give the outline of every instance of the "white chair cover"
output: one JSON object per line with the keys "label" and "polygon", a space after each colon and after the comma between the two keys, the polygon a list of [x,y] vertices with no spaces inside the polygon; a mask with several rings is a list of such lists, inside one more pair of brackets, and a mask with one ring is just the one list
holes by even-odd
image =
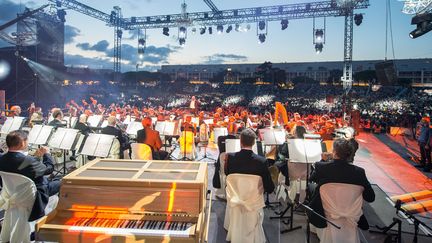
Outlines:
{"label": "white chair cover", "polygon": [[266,242],[266,240],[263,228],[263,220],[264,216],[263,209],[265,205],[264,201],[262,180],[261,177],[255,175],[239,174],[231,174],[227,176],[226,184],[227,203],[224,224],[224,228],[228,231],[226,240],[232,243],[261,243]]}
{"label": "white chair cover", "polygon": [[225,191],[226,185],[226,177],[224,167],[225,167],[225,163],[226,153],[224,152],[222,153],[221,153],[219,158],[220,164],[219,174],[220,178],[220,183],[221,187],[216,189],[215,194],[217,197],[226,199],[226,189]]}
{"label": "white chair cover", "polygon": [[328,224],[328,226],[322,230],[322,234],[319,230],[317,233],[322,243],[360,243],[359,233],[357,223],[362,214],[362,208],[363,202],[362,193],[364,189],[362,186],[356,185],[337,183],[330,183],[320,186],[320,192],[321,198],[325,214],[326,217],[337,225],[342,227],[340,230]]}
{"label": "white chair cover", "polygon": [[119,159],[120,157],[120,147],[121,147],[120,143],[118,139],[114,139],[109,153],[108,158],[113,159]]}
{"label": "white chair cover", "polygon": [[148,144],[138,143],[132,143],[131,146],[132,153],[131,154],[131,159],[150,160],[152,160],[152,152],[150,146],[146,145]]}
{"label": "white chair cover", "polygon": [[0,196],[0,209],[5,210],[5,214],[0,237],[1,242],[12,242],[17,243],[26,242],[30,242],[30,225],[28,221],[35,199],[37,189],[33,181],[26,177],[18,174],[12,173],[0,172],[3,184],[3,187]]}

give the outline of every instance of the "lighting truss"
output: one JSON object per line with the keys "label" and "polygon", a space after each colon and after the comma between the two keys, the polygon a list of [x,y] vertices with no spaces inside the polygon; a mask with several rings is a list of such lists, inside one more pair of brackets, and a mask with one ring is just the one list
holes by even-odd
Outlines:
{"label": "lighting truss", "polygon": [[432,0],[400,0],[398,1],[403,1],[405,2],[404,5],[402,12],[406,14],[420,14],[432,10]]}

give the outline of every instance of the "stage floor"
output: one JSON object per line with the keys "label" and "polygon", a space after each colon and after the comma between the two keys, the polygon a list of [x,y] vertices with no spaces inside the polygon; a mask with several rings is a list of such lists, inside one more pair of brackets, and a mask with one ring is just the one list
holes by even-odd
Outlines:
{"label": "stage floor", "polygon": [[[399,136],[393,137],[386,134],[381,134],[361,133],[357,138],[360,146],[355,158],[355,164],[365,169],[367,177],[374,186],[377,197],[377,201],[365,207],[365,214],[374,217],[368,221],[372,224],[379,224],[383,226],[392,222],[392,218],[396,216],[395,211],[391,204],[386,199],[386,197],[399,194],[427,189],[432,189],[431,177],[432,173],[425,173],[414,167],[414,163],[409,159],[413,155],[418,155],[418,147],[415,141],[403,136]],[[302,229],[281,235],[279,233],[280,229],[285,229],[287,226],[275,220],[270,220],[269,217],[274,215],[274,211],[266,209],[265,211],[266,217],[264,223],[264,227],[268,242],[305,242],[305,238],[306,220],[304,215],[296,213],[294,217],[294,225],[302,225]],[[214,199],[210,229],[209,242],[216,243],[220,243],[225,242],[226,231],[223,228],[223,220],[225,209],[225,202]],[[367,242],[383,242],[385,236],[374,233],[367,232],[363,232]],[[213,162],[204,158],[204,161],[210,162],[209,171],[209,189],[213,189],[211,181],[214,171]],[[213,158],[217,158],[217,149],[207,149],[207,156]],[[412,241],[412,235],[408,234],[404,234],[404,242],[408,242]],[[418,242],[430,242],[428,238],[420,237]],[[318,242],[318,239],[312,233],[311,238],[311,242]],[[403,228],[410,232],[413,226],[407,225]],[[203,153],[198,153],[198,159],[203,157]],[[431,220],[425,219],[426,223]]]}

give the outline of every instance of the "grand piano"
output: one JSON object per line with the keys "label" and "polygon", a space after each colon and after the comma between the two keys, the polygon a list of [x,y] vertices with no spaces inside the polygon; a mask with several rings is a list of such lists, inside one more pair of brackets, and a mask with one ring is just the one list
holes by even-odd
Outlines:
{"label": "grand piano", "polygon": [[63,178],[58,205],[54,211],[39,220],[36,225],[36,241],[63,242],[207,242],[207,236],[211,201],[207,201],[207,164],[197,162],[167,161],[114,160],[108,159],[97,159],[76,170]]}

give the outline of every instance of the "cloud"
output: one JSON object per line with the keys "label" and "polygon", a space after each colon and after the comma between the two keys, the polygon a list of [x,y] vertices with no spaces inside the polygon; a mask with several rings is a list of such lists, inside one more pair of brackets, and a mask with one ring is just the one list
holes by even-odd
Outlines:
{"label": "cloud", "polygon": [[65,63],[65,65],[72,65],[74,66],[83,65],[87,66],[91,68],[106,69],[112,69],[113,65],[112,61],[108,58],[101,58],[103,57],[97,58],[91,58],[80,55],[73,55],[65,53],[64,57]]}
{"label": "cloud", "polygon": [[205,56],[203,57],[205,65],[206,64],[221,64],[229,62],[244,62],[248,60],[247,56],[242,55],[218,53],[210,56]]}
{"label": "cloud", "polygon": [[0,23],[4,21],[4,22],[12,20],[16,18],[16,14],[24,11],[25,7],[27,7],[33,9],[37,7],[40,7],[33,1],[25,1],[21,4],[8,0],[1,0],[0,3]]}
{"label": "cloud", "polygon": [[91,50],[101,52],[105,52],[108,50],[109,42],[106,40],[102,40],[93,45],[90,45],[90,43],[80,43],[76,44],[76,48],[77,47],[81,49],[86,51]]}
{"label": "cloud", "polygon": [[78,28],[69,25],[65,25],[64,30],[64,43],[67,44],[73,43],[75,41],[75,37],[79,36],[81,32]]}
{"label": "cloud", "polygon": [[18,4],[8,0],[3,0],[1,1],[0,2],[0,21],[9,21],[15,18],[16,18],[16,14],[20,12],[24,8],[21,8],[20,4]]}
{"label": "cloud", "polygon": [[[162,47],[157,47],[152,45],[146,47],[144,55],[144,59],[141,61],[147,62],[153,64],[164,64],[168,61],[170,54],[178,51],[179,49],[178,47],[169,45]],[[75,46],[85,51],[91,50],[100,52],[104,53],[106,57],[113,57],[114,49],[112,48],[108,48],[110,42],[103,40],[93,45],[89,43],[79,43]],[[137,47],[129,44],[122,44],[121,52],[122,56],[122,60],[126,61],[129,63],[135,63],[139,61],[139,57]]]}

